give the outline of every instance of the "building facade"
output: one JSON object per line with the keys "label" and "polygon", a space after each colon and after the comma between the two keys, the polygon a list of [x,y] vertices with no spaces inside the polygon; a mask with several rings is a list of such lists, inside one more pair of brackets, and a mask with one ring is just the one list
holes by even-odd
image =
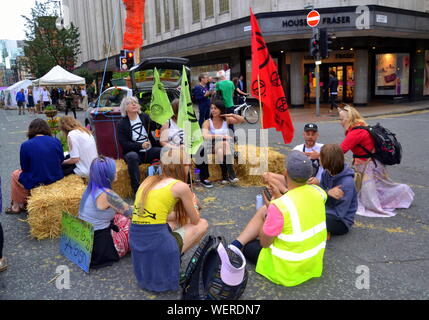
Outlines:
{"label": "building facade", "polygon": [[[215,71],[221,68],[230,68],[232,76],[244,75],[248,91],[251,87],[251,63],[249,6],[255,13],[271,54],[277,63],[289,104],[293,107],[302,107],[306,103],[314,101],[315,93],[314,61],[308,52],[312,29],[306,25],[306,16],[309,11],[308,6],[313,6],[321,15],[320,27],[335,35],[331,47],[332,51],[327,59],[322,60],[321,71],[321,101],[328,101],[327,81],[329,72],[335,72],[339,80],[339,100],[358,105],[365,105],[376,99],[401,100],[417,100],[429,97],[429,0],[292,0],[146,0],[144,32],[144,44],[141,50],[142,58],[156,56],[176,56],[189,58],[194,81],[201,71]],[[86,39],[82,39],[82,65],[102,58],[103,51],[94,52],[93,47],[101,48],[106,32],[100,24],[96,29],[87,28]],[[99,10],[109,11],[117,1],[87,0],[73,0],[74,6],[78,6],[82,12],[89,11],[77,5],[91,2]],[[115,34],[118,46],[121,33],[118,27]],[[70,8],[70,20],[78,19]],[[105,25],[112,25],[112,20],[103,20]],[[116,60],[113,56],[109,66],[113,67]],[[126,13],[122,7],[122,24]],[[117,55],[121,47],[114,47]]]}

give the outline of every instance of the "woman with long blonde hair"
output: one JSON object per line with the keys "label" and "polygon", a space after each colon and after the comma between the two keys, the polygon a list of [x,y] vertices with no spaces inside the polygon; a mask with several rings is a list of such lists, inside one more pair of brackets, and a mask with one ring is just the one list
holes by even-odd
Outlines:
{"label": "woman with long blonde hair", "polygon": [[371,135],[365,128],[356,128],[369,126],[364,119],[354,107],[347,105],[342,108],[338,108],[340,118],[340,122],[345,131],[345,138],[341,144],[341,147],[344,153],[352,151],[354,160],[353,164],[356,172],[360,172],[364,175],[361,189],[358,194],[358,205],[357,214],[372,217],[387,217],[396,215],[394,209],[405,208],[409,208],[414,198],[414,193],[408,185],[396,183],[391,180],[384,164],[372,157],[372,154],[375,150],[375,142]]}
{"label": "woman with long blonde hair", "polygon": [[166,150],[161,157],[161,164],[162,174],[147,177],[139,188],[136,196],[129,238],[135,275],[139,285],[143,289],[159,292],[179,289],[180,255],[198,243],[206,232],[208,227],[207,221],[201,218],[198,209],[198,201],[187,184],[187,179],[191,163],[182,148],[172,148]]}
{"label": "woman with long blonde hair", "polygon": [[90,167],[93,160],[98,157],[97,149],[95,140],[92,134],[87,128],[83,127],[81,123],[75,119],[69,116],[65,116],[60,119],[60,128],[67,140],[69,151],[69,156],[64,161],[62,165],[64,175],[68,175],[74,173],[85,178],[89,176]]}

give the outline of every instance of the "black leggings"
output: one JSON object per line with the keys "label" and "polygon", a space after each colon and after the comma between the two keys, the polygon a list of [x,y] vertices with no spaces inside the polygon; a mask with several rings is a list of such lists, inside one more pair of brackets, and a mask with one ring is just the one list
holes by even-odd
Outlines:
{"label": "black leggings", "polygon": [[0,258],[1,260],[3,256],[2,255],[3,248],[4,242],[4,236],[2,226],[0,222]]}
{"label": "black leggings", "polygon": [[349,230],[345,224],[341,221],[336,219],[333,215],[327,214],[326,217],[326,223],[327,231],[332,235],[342,235],[347,234]]}
{"label": "black leggings", "polygon": [[74,106],[72,106],[72,101],[66,101],[66,104],[65,115],[69,115],[68,114],[69,109],[73,112],[75,120],[76,118],[76,111]]}
{"label": "black leggings", "polygon": [[259,239],[258,239],[251,241],[243,247],[243,253],[247,261],[251,262],[251,263],[256,265],[257,263],[258,257],[262,248]]}

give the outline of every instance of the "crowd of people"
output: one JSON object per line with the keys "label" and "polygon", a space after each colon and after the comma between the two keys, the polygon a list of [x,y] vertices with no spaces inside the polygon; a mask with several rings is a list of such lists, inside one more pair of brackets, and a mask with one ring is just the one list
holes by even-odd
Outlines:
{"label": "crowd of people", "polygon": [[[60,142],[52,134],[46,121],[34,118],[28,129],[28,140],[21,145],[20,156],[21,169],[12,172],[11,191],[11,206],[5,213],[18,213],[24,211],[30,190],[42,184],[49,185],[72,173],[87,178],[88,184],[80,202],[79,218],[94,225],[94,241],[90,268],[99,268],[111,265],[130,251],[135,275],[139,288],[159,292],[179,289],[181,256],[198,243],[210,228],[207,220],[201,217],[201,207],[192,187],[191,161],[183,146],[185,132],[177,126],[179,100],[172,100],[173,117],[162,126],[160,139],[156,139],[150,130],[156,126],[147,114],[143,114],[137,98],[125,97],[120,106],[122,118],[118,125],[118,139],[122,148],[134,194],[133,205],[129,204],[111,189],[116,177],[115,160],[97,154],[95,142],[91,133],[72,117],[64,116],[60,122],[61,130],[67,138],[70,154],[65,158]],[[331,236],[346,235],[352,228],[357,214],[374,217],[388,217],[394,215],[397,208],[409,208],[415,195],[409,186],[393,182],[389,177],[385,165],[372,157],[370,152],[374,151],[374,140],[367,130],[360,128],[368,125],[357,110],[349,105],[338,110],[345,137],[341,144],[318,144],[319,129],[316,123],[305,124],[303,132],[303,142],[288,153],[283,174],[267,172],[263,176],[267,186],[263,193],[264,203],[231,243],[244,253],[247,260],[256,265],[256,271],[274,283],[286,286],[295,286],[322,274],[325,246]],[[207,75],[201,74],[197,101],[212,96],[208,103],[210,110],[208,114],[200,111],[202,133],[206,142],[195,155],[205,160],[196,165],[200,172],[200,184],[205,187],[214,187],[209,178],[207,155],[213,153],[221,167],[223,184],[239,182],[234,170],[231,143],[234,139],[227,126],[243,123],[243,118],[227,111],[231,107],[234,87],[227,83],[218,82],[215,92],[205,89]],[[143,163],[151,164],[160,160],[161,173],[146,177],[141,184],[139,165]],[[8,267],[2,255],[3,233],[0,225],[0,271]],[[356,189],[355,172],[364,172],[364,179],[360,190]],[[353,165],[346,164],[344,154],[353,152]],[[228,94],[228,99],[223,99],[223,94]]]}
{"label": "crowd of people", "polygon": [[38,89],[36,96],[34,88],[29,87],[26,93],[24,89],[21,89],[16,95],[16,99],[19,112],[18,115],[24,115],[26,110],[30,114],[41,114],[48,105],[53,105],[58,109],[61,104],[61,101],[65,101],[65,110],[66,116],[71,110],[76,120],[76,110],[80,107],[85,110],[88,108],[88,100],[89,98],[86,86],[66,86],[64,90],[62,87],[49,89],[43,86],[40,91]]}

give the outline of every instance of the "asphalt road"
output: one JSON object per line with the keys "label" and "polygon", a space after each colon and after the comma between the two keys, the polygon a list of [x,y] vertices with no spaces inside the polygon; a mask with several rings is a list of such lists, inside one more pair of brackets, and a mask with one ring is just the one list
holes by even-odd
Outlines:
{"label": "asphalt road", "polygon": [[[427,136],[429,121],[429,112],[422,112],[397,116],[369,119],[370,125],[378,121],[395,132],[403,145],[404,152],[402,164],[389,169],[393,180],[411,185],[415,193],[415,201],[409,210],[398,210],[398,214],[391,218],[369,218],[357,216],[355,226],[348,235],[333,238],[328,242],[325,255],[323,276],[292,288],[287,288],[273,284],[255,272],[252,265],[248,265],[249,281],[242,299],[429,299],[429,212],[429,184],[428,180],[429,165],[428,154],[429,144]],[[0,273],[0,300],[12,299],[177,299],[181,296],[176,292],[156,295],[139,289],[134,278],[130,255],[125,256],[118,264],[99,270],[91,270],[90,274],[86,274],[59,253],[59,239],[38,241],[30,238],[25,214],[11,216],[2,214],[0,218],[5,234],[5,245],[4,254],[9,260],[9,270]],[[225,186],[216,185],[212,190],[197,188],[197,193],[204,206],[201,214],[210,222],[209,233],[224,236],[227,241],[232,241],[253,215],[255,207],[255,197],[261,188]],[[10,201],[10,173],[19,167],[19,146],[24,141],[27,127],[32,118],[28,116],[17,116],[18,112],[0,109],[0,173],[2,180],[4,208]],[[340,143],[343,137],[342,129],[337,121],[319,122],[320,143]],[[295,123],[296,128],[295,140],[289,145],[283,145],[280,133],[269,130],[269,144],[285,154],[295,145],[301,143],[301,131],[304,123]],[[55,285],[56,269],[60,264],[70,267],[70,289],[58,290]],[[369,271],[369,289],[359,289],[356,285],[359,280],[359,265]],[[189,252],[183,259],[182,268],[185,268],[190,256]],[[77,114],[81,120],[83,113]]]}

